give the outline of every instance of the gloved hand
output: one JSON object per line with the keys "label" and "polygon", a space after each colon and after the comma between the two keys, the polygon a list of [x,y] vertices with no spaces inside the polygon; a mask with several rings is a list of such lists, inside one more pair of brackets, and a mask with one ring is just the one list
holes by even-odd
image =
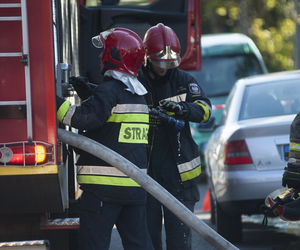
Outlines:
{"label": "gloved hand", "polygon": [[[152,120],[156,120],[160,121],[161,124],[166,124],[170,121],[171,117],[164,113],[153,108],[153,109],[149,111],[150,121]],[[157,124],[159,123],[157,122],[153,122]]]}
{"label": "gloved hand", "polygon": [[300,166],[297,162],[295,158],[290,158],[288,162],[287,167],[285,167],[285,171],[283,174],[282,181],[282,185],[283,187],[288,186],[288,188],[300,188]]}
{"label": "gloved hand", "polygon": [[160,106],[167,111],[176,113],[177,114],[182,115],[183,113],[183,106],[182,106],[178,103],[173,101],[167,100],[163,100],[161,101],[160,102]]}
{"label": "gloved hand", "polygon": [[[180,120],[176,120],[176,119],[170,116],[169,116],[161,111],[157,110],[153,108],[149,113],[150,117],[150,124],[153,125],[158,125],[159,123],[160,122],[161,124],[165,124],[170,127],[174,129],[178,132],[182,131],[185,125],[185,122]],[[158,120],[159,122],[157,122]]]}
{"label": "gloved hand", "polygon": [[69,82],[74,88],[78,95],[81,99],[83,101],[87,99],[91,96],[92,92],[92,90],[87,83],[88,82],[89,82],[88,78],[81,76],[76,77],[72,76],[74,77],[70,77]]}

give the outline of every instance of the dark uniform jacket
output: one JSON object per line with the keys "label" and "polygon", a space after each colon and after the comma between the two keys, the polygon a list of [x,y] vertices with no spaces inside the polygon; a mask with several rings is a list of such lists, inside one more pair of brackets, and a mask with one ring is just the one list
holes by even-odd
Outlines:
{"label": "dark uniform jacket", "polygon": [[[111,149],[125,158],[146,172],[147,162],[146,146],[148,142],[148,138],[149,118],[147,105],[143,96],[135,95],[124,89],[128,88],[120,81],[111,78],[93,89],[93,95],[76,108],[71,118],[71,126],[76,128],[85,130],[84,135],[94,140]],[[103,201],[118,204],[145,204],[146,198],[146,192],[136,182],[108,163],[84,151],[80,151],[80,156],[76,164],[77,166],[78,182],[84,191],[90,191]]]}
{"label": "dark uniform jacket", "polygon": [[289,158],[295,158],[299,160],[300,160],[300,113],[298,113],[296,117],[294,119],[291,125],[290,130],[290,147],[289,145],[290,150],[289,154]]}
{"label": "dark uniform jacket", "polygon": [[[210,101],[196,81],[191,75],[177,68],[168,71],[166,76],[158,80],[152,80],[148,75],[148,70],[144,67],[140,70],[138,79],[144,85],[148,92],[146,98],[149,108],[155,108],[159,105],[159,101],[166,99],[178,102],[183,106],[186,111],[181,117],[175,116],[173,118],[184,120],[185,124],[184,129],[179,133],[173,129],[165,125],[151,126],[150,120],[149,147],[148,151],[150,160],[149,163],[156,161],[157,165],[161,164],[159,171],[163,176],[161,182],[169,182],[169,191],[173,194],[171,186],[178,186],[172,184],[173,180],[167,181],[174,176],[178,176],[179,180],[184,187],[188,187],[199,182],[199,178],[201,171],[201,163],[198,151],[198,147],[194,141],[191,134],[189,122],[207,122],[211,114],[211,105]],[[177,165],[177,169],[166,166],[174,164]],[[169,172],[163,173],[164,169]],[[171,152],[168,153],[169,148],[171,148]],[[171,173],[175,171],[177,173]]]}

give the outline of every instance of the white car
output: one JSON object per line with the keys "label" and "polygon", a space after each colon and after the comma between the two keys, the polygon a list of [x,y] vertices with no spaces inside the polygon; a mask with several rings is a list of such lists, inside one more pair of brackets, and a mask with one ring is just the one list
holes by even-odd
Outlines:
{"label": "white car", "polygon": [[267,195],[281,187],[282,175],[288,159],[290,126],[295,116],[300,110],[300,71],[288,71],[286,72],[274,73],[244,78],[236,82],[226,101],[226,106],[224,110],[221,124],[213,133],[207,144],[205,154],[211,202],[211,221],[217,223],[217,232],[231,242],[240,242],[242,238],[242,215],[263,214],[261,208]]}

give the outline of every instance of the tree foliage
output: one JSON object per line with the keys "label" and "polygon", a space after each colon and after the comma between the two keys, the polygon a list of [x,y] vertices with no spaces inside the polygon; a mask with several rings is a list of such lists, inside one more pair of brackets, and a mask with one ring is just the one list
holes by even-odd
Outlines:
{"label": "tree foliage", "polygon": [[211,33],[238,32],[246,34],[254,41],[261,52],[267,66],[269,72],[288,70],[294,69],[294,45],[295,27],[294,0],[225,0],[202,0],[202,33],[207,34]]}

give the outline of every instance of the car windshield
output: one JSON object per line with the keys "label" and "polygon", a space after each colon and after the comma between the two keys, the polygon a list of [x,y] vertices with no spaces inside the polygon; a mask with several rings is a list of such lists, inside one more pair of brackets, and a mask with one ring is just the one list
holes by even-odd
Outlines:
{"label": "car windshield", "polygon": [[260,65],[257,59],[253,55],[247,54],[242,55],[233,55],[206,57],[202,58],[202,72],[188,72],[194,76],[208,97],[212,97],[224,95],[228,95],[232,87],[237,80],[244,77],[255,75],[263,73]]}
{"label": "car windshield", "polygon": [[300,87],[299,80],[282,80],[275,82],[269,82],[246,86],[244,94],[242,104],[239,117],[239,120],[242,120],[255,118],[276,116],[294,114],[298,113],[300,110],[300,104],[299,99]]}

